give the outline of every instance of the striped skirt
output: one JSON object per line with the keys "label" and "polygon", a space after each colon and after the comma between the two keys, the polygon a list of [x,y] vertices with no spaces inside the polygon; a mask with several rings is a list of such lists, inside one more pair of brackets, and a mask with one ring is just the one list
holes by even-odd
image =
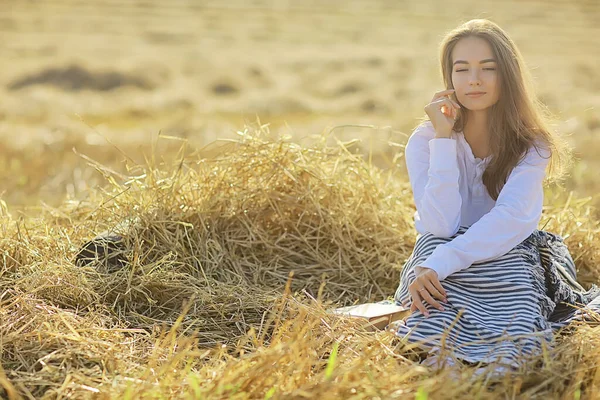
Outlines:
{"label": "striped skirt", "polygon": [[[600,312],[600,290],[595,284],[587,291],[577,282],[574,262],[561,237],[545,231],[536,230],[529,237],[506,254],[492,260],[473,264],[469,268],[453,273],[441,282],[447,294],[447,302],[440,301],[444,308],[443,312],[424,302],[430,314],[428,319],[418,310],[403,320],[394,323],[393,330],[396,335],[426,351],[450,350],[457,359],[473,363],[496,363],[517,368],[524,356],[536,355],[542,351],[543,341],[550,349],[554,343],[554,333],[575,320],[597,320],[596,313]],[[415,279],[414,267],[425,261],[437,246],[450,241],[455,237],[466,232],[467,227],[461,227],[453,238],[440,238],[431,234],[419,235],[413,252],[401,271],[400,284],[394,296],[395,304],[400,305],[410,298],[408,287]]]}

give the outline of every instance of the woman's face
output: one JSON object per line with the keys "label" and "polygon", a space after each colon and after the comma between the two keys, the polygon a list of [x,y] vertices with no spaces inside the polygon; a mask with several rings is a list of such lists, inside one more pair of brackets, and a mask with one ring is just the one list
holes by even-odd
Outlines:
{"label": "woman's face", "polygon": [[[486,40],[476,37],[471,36],[459,40],[456,44],[452,52],[452,81],[456,96],[461,105],[467,109],[473,111],[484,110],[492,106],[498,101],[500,92],[498,73],[497,69],[498,65],[494,58],[491,47]],[[479,92],[484,94],[475,94]]]}

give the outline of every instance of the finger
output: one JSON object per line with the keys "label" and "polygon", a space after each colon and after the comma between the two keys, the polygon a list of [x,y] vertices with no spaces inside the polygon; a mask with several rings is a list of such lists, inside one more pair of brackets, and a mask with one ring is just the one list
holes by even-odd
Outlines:
{"label": "finger", "polygon": [[444,105],[442,105],[441,110],[441,111],[444,115],[449,116],[448,108]]}
{"label": "finger", "polygon": [[426,292],[424,291],[420,292],[416,291],[415,295],[413,297],[413,303],[416,308],[423,314],[426,316],[429,316],[429,313],[424,305],[421,300],[420,293]]}
{"label": "finger", "polygon": [[453,93],[451,93],[445,96],[444,97],[449,99],[456,108],[459,109],[462,107],[460,105],[452,96]]}
{"label": "finger", "polygon": [[447,99],[441,99],[431,104],[435,113],[438,110],[445,116],[449,118],[453,118],[453,114],[456,110],[453,104]]}
{"label": "finger", "polygon": [[458,112],[458,110],[454,108],[450,110],[451,112],[449,116],[451,118],[454,120],[458,119],[457,118]]}
{"label": "finger", "polygon": [[411,302],[410,311],[411,314],[415,311],[417,310],[416,299],[417,299],[416,290],[415,288],[411,288],[409,287],[410,298]]}
{"label": "finger", "polygon": [[456,119],[459,109],[460,111],[460,106],[459,106],[454,102],[451,100],[452,105],[453,103],[453,107],[449,110],[451,111],[451,115],[450,116],[454,119]]}
{"label": "finger", "polygon": [[420,293],[425,301],[435,307],[441,311],[445,310],[444,309],[442,305],[434,299],[431,295],[427,290],[424,290],[420,292]]}
{"label": "finger", "polygon": [[445,298],[447,298],[447,293],[440,282],[437,278],[435,278],[431,280],[431,282],[439,291],[444,297]]}
{"label": "finger", "polygon": [[454,118],[453,114],[455,113],[456,108],[452,102],[446,97],[443,97],[439,99],[430,103],[424,107],[424,111],[431,117],[439,111],[445,116],[449,118]]}
{"label": "finger", "polygon": [[460,110],[456,110],[455,108],[453,118],[456,120],[458,118]]}
{"label": "finger", "polygon": [[427,282],[425,285],[425,286],[427,290],[431,295],[437,299],[441,300],[445,300],[445,298],[443,294],[437,289],[433,283],[434,282]]}
{"label": "finger", "polygon": [[417,309],[416,303],[413,301],[410,308],[410,313],[412,313],[416,311]]}
{"label": "finger", "polygon": [[446,89],[448,90],[439,91],[435,93],[432,99],[432,102],[441,97],[444,96],[451,94],[455,92],[455,89]]}
{"label": "finger", "polygon": [[445,105],[451,109],[460,109],[460,106],[447,97],[442,97],[432,102],[432,104],[434,104],[438,107],[442,106],[440,105]]}
{"label": "finger", "polygon": [[455,116],[457,112],[457,110],[451,107],[449,107],[445,105],[444,104],[441,108],[441,111],[443,115],[451,119],[455,120],[456,118]]}
{"label": "finger", "polygon": [[459,111],[454,105],[450,106],[447,106],[443,105],[445,106],[441,106],[446,108],[446,113],[444,113],[445,115],[454,121],[457,119]]}
{"label": "finger", "polygon": [[422,302],[420,299],[419,301],[415,301],[417,309],[419,309],[420,312],[427,317],[429,316],[429,313],[426,307]]}

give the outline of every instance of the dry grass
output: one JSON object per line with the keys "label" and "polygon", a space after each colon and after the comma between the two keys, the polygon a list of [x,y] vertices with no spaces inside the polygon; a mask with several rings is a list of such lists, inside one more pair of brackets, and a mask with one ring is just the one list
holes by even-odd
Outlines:
{"label": "dry grass", "polygon": [[[579,280],[586,286],[600,281],[598,143],[600,114],[597,39],[600,7],[596,1],[513,1],[492,3],[457,0],[443,9],[435,0],[410,3],[354,0],[302,3],[274,0],[232,0],[227,4],[206,0],[206,7],[178,1],[113,2],[47,1],[43,5],[9,0],[7,7],[0,7],[0,26],[7,46],[1,46],[0,100],[0,398],[400,398],[542,398],[600,398],[598,327],[576,323],[571,334],[557,336],[560,346],[526,362],[522,370],[491,381],[472,377],[474,367],[458,366],[435,373],[418,364],[419,354],[388,332],[373,332],[325,313],[326,308],[392,297],[402,266],[414,246],[413,206],[401,148],[433,93],[440,89],[436,51],[443,32],[472,17],[490,17],[505,27],[518,44],[533,73],[541,99],[557,117],[557,130],[569,136],[578,158],[564,187],[548,187],[541,227],[563,236],[577,264]],[[81,244],[108,229],[124,235],[126,266],[113,273],[100,261],[82,268],[72,262]],[[275,132],[284,131],[291,139],[270,134],[265,126],[249,124],[240,136],[235,131],[257,115]],[[310,136],[340,125],[332,134]]]}
{"label": "dry grass", "polygon": [[[591,325],[577,326],[573,334],[559,337],[560,346],[529,361],[522,370],[491,382],[470,378],[474,367],[458,366],[436,373],[418,365],[419,355],[387,331],[369,332],[358,324],[325,313],[329,307],[390,298],[398,284],[399,270],[414,246],[411,193],[405,175],[397,169],[380,170],[352,151],[352,144],[327,145],[327,135],[307,147],[269,134],[267,126],[247,126],[236,141],[216,142],[207,149],[187,154],[185,142],[178,154],[161,159],[156,153],[143,164],[127,164],[125,175],[96,165],[107,181],[102,189],[90,190],[86,201],[68,201],[57,208],[46,208],[36,216],[15,218],[3,208],[0,250],[4,261],[0,274],[0,337],[2,360],[0,385],[8,398],[303,398],[404,398],[426,393],[433,398],[495,398],[501,393],[528,398],[561,398],[579,391],[593,397],[599,389],[597,328]],[[559,190],[549,189],[542,226],[565,237],[585,286],[598,280],[599,229],[589,199],[564,198]],[[108,273],[101,260],[81,269],[71,262],[82,242],[107,229],[118,231],[125,237],[127,264],[116,272]]]}

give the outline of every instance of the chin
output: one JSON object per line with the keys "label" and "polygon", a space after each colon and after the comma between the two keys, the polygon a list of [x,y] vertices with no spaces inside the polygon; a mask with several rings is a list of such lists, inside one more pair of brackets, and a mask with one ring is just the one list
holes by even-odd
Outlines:
{"label": "chin", "polygon": [[485,104],[481,104],[465,105],[463,102],[462,104],[467,110],[472,111],[480,111],[485,110],[491,107],[493,105]]}
{"label": "chin", "polygon": [[468,108],[469,111],[482,111],[487,109],[490,107],[476,107],[472,108]]}

